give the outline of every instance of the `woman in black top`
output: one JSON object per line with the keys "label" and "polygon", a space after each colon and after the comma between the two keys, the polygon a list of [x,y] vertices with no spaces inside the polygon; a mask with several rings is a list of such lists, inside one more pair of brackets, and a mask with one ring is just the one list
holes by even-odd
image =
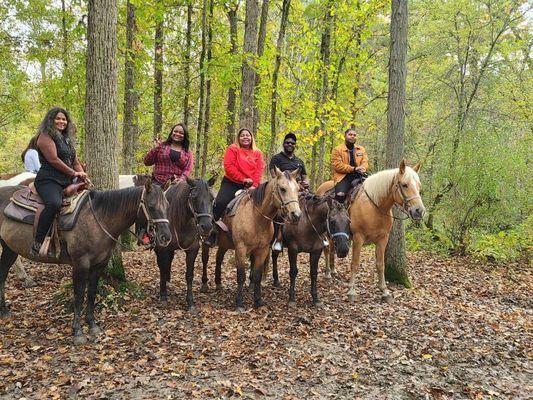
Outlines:
{"label": "woman in black top", "polygon": [[84,181],[87,177],[77,157],[73,142],[74,126],[67,111],[56,106],[48,112],[40,125],[37,135],[37,148],[41,165],[35,180],[35,187],[45,205],[40,217],[36,231],[35,239],[30,251],[31,255],[37,255],[56,215],[59,211],[62,199],[62,190],[71,183],[74,177]]}

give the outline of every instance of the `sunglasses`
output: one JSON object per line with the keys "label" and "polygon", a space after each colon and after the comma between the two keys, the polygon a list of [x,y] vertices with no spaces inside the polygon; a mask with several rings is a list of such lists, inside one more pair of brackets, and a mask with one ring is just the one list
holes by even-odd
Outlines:
{"label": "sunglasses", "polygon": [[297,144],[294,142],[285,141],[284,144],[286,145],[290,145],[294,146]]}

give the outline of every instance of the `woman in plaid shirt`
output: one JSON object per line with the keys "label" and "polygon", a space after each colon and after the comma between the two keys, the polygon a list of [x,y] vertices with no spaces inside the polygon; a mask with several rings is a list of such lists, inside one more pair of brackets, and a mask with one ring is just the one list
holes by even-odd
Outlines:
{"label": "woman in plaid shirt", "polygon": [[153,181],[159,185],[163,185],[170,179],[174,179],[178,181],[184,180],[186,176],[189,176],[193,168],[194,161],[192,152],[189,149],[189,140],[187,128],[184,124],[180,123],[173,126],[167,139],[163,143],[160,139],[156,139],[154,148],[147,153],[144,158],[144,165],[149,166],[154,165],[152,176]]}

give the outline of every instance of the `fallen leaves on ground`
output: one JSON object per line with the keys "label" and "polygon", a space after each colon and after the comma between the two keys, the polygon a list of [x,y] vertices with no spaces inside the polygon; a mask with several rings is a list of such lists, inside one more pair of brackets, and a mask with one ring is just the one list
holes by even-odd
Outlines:
{"label": "fallen leaves on ground", "polygon": [[281,288],[273,288],[270,276],[263,283],[263,296],[268,305],[257,310],[251,309],[251,294],[246,295],[247,313],[234,313],[236,276],[231,257],[226,257],[223,272],[223,291],[214,291],[214,252],[209,267],[211,291],[200,294],[201,263],[197,259],[194,292],[198,313],[193,315],[185,310],[185,280],[184,255],[179,252],[174,260],[168,305],[163,306],[158,302],[159,276],[153,252],[124,253],[128,279],[136,284],[141,296],[125,296],[119,306],[114,307],[100,299],[96,316],[106,334],[82,346],[74,347],[71,335],[72,313],[56,295],[70,282],[71,267],[25,263],[39,285],[28,289],[12,275],[7,279],[6,294],[13,315],[0,321],[0,398],[90,398],[249,398],[301,399],[306,398],[418,398],[445,399],[526,398],[531,394],[533,377],[531,363],[532,275],[528,265],[490,266],[468,258],[440,259],[421,253],[408,255],[415,289],[408,290],[389,284],[395,300],[391,306],[380,301],[370,248],[363,253],[363,267],[358,273],[356,303],[348,303],[346,293],[349,259],[338,260],[337,269],[340,273],[336,280],[326,280],[321,272],[319,278],[319,295],[324,305],[321,309],[310,305],[308,256],[300,255],[296,307],[287,308],[289,279],[286,257],[280,257]]}

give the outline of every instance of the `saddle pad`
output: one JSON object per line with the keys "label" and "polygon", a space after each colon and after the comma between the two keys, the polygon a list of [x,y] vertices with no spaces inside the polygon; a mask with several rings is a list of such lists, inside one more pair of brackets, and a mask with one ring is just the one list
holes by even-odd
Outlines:
{"label": "saddle pad", "polygon": [[247,195],[248,191],[244,191],[242,192],[232,199],[226,208],[225,213],[226,216],[230,217],[234,216],[239,205],[243,198]]}
{"label": "saddle pad", "polygon": [[[81,209],[88,197],[89,191],[86,190],[71,198],[71,201],[69,205],[61,209],[59,220],[59,230],[63,230],[65,231],[72,230],[75,224]],[[12,200],[4,210],[4,215],[13,220],[31,225],[34,225],[35,211],[31,209],[28,205],[21,206],[18,202],[16,203]]]}

